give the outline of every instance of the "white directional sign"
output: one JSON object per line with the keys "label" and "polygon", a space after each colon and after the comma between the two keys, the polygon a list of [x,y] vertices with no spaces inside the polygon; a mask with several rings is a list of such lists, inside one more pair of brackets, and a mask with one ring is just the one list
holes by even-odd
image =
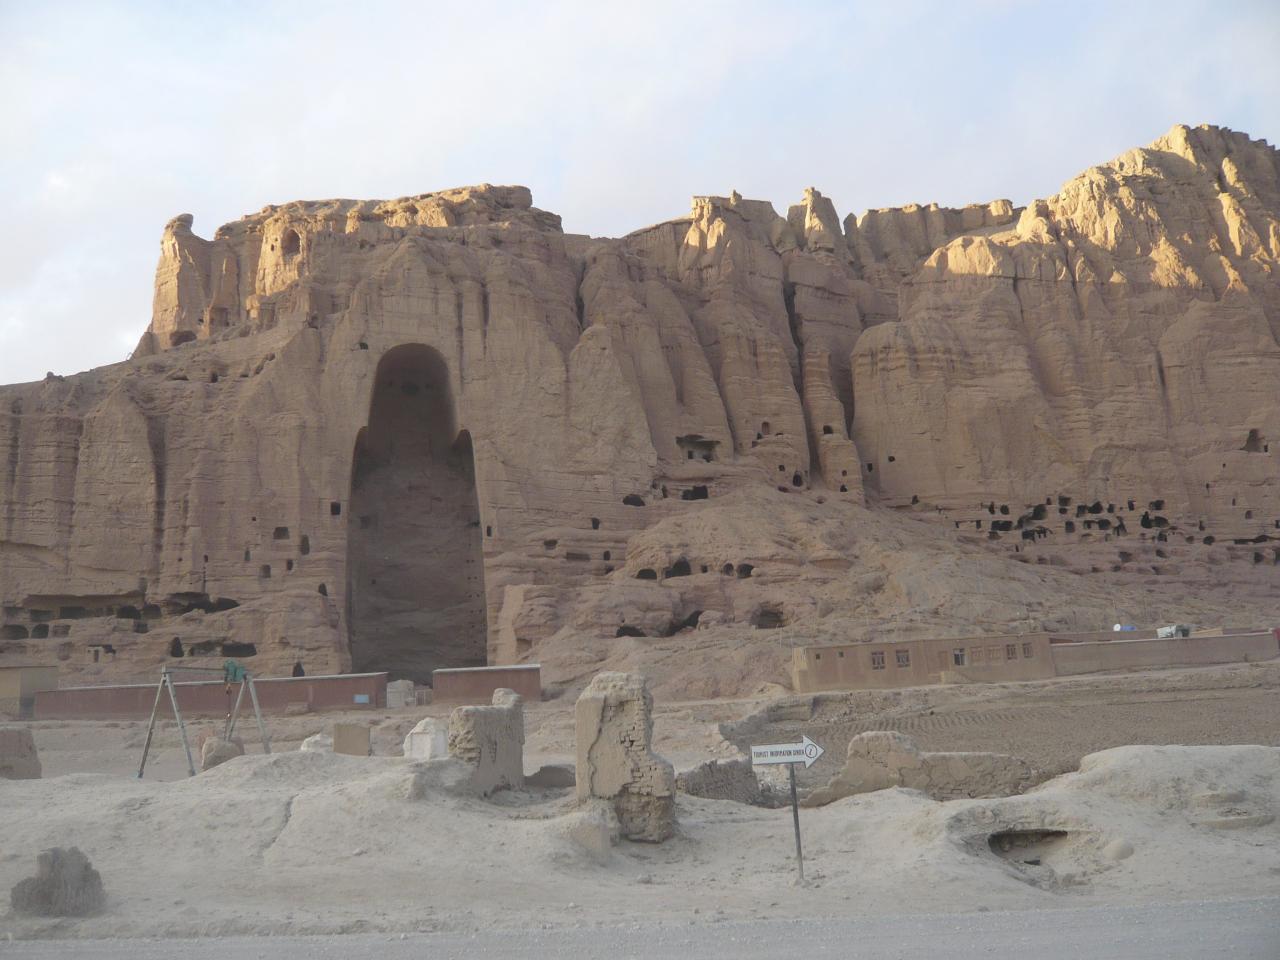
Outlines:
{"label": "white directional sign", "polygon": [[753,765],[788,764],[803,763],[807,769],[826,751],[806,736],[802,736],[802,741],[798,743],[759,745],[751,746],[751,759]]}

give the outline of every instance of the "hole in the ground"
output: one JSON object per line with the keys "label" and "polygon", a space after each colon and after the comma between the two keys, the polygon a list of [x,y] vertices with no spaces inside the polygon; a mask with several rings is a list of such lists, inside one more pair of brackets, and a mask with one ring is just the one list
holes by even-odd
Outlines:
{"label": "hole in the ground", "polygon": [[1067,831],[1055,830],[1010,830],[993,833],[989,836],[988,843],[990,851],[1000,858],[1030,865],[1040,865],[1045,857],[1061,846],[1069,835]]}

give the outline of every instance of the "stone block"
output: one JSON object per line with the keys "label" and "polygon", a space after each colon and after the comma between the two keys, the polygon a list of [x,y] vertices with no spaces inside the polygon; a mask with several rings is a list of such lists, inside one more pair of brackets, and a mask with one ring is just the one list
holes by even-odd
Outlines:
{"label": "stone block", "polygon": [[400,709],[407,706],[416,706],[416,700],[415,683],[411,680],[398,680],[387,682],[387,709]]}
{"label": "stone block", "polygon": [[365,757],[371,755],[370,728],[361,724],[349,723],[334,723],[332,735],[332,749],[334,753]]}
{"label": "stone block", "polygon": [[243,743],[238,737],[230,740],[226,740],[216,736],[206,737],[200,746],[201,770],[206,771],[236,757],[243,756],[245,752]]}
{"label": "stone block", "polygon": [[428,760],[448,756],[448,720],[428,717],[420,721],[406,735],[403,745],[403,753],[406,758],[416,760]]}
{"label": "stone block", "polygon": [[330,734],[322,733],[317,733],[306,738],[301,742],[299,750],[307,752],[334,752],[333,747],[333,738]]}

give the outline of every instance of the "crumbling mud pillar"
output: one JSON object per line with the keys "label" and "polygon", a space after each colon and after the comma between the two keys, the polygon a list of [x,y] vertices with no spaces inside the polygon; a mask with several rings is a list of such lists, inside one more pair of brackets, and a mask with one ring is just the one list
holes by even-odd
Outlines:
{"label": "crumbling mud pillar", "polygon": [[460,706],[449,715],[448,755],[473,766],[471,786],[484,796],[500,788],[519,789],[523,784],[523,759],[524,727],[522,698],[512,690],[502,688],[494,691],[492,706]]}
{"label": "crumbling mud pillar", "polygon": [[35,743],[30,730],[22,727],[0,727],[0,779],[39,779],[43,773]]}
{"label": "crumbling mud pillar", "polygon": [[672,765],[652,751],[652,699],[643,676],[614,672],[599,673],[582,694],[576,704],[577,794],[579,801],[597,797],[612,802],[623,836],[636,841],[660,842],[673,835],[675,823],[675,779]]}

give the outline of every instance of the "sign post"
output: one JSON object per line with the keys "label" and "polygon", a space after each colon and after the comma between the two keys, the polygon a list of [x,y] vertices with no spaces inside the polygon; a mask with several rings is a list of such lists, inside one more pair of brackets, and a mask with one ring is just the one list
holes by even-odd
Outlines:
{"label": "sign post", "polygon": [[803,859],[798,812],[798,804],[795,771],[796,763],[803,763],[806,768],[811,767],[826,751],[805,735],[800,743],[757,745],[751,747],[752,766],[788,764],[796,846],[796,854],[799,879],[804,881]]}

